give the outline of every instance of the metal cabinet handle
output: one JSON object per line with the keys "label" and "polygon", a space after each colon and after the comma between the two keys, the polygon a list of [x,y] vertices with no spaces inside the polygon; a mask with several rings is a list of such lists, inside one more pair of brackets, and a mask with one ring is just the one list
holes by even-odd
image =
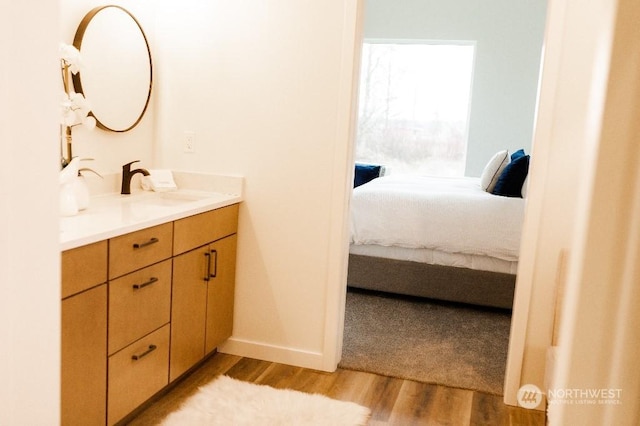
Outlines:
{"label": "metal cabinet handle", "polygon": [[152,344],[150,345],[149,345],[147,350],[144,352],[138,355],[132,355],[132,360],[138,360],[146,356],[152,352],[157,349],[157,346]]}
{"label": "metal cabinet handle", "polygon": [[159,281],[160,280],[156,277],[151,277],[149,280],[141,284],[133,284],[133,289],[136,290],[140,289],[155,283]]}
{"label": "metal cabinet handle", "polygon": [[214,249],[209,252],[214,255],[215,255],[214,266],[214,270],[212,274],[210,272],[209,276],[214,279],[217,275],[217,267],[218,253],[216,249]]}
{"label": "metal cabinet handle", "polygon": [[155,237],[153,237],[148,240],[148,241],[141,243],[134,243],[133,245],[133,249],[139,249],[159,242],[159,239]]}
{"label": "metal cabinet handle", "polygon": [[206,270],[204,278],[203,278],[205,282],[208,282],[210,280],[211,274],[210,276],[211,262],[211,256],[209,252],[208,251],[204,253],[204,255],[206,259]]}

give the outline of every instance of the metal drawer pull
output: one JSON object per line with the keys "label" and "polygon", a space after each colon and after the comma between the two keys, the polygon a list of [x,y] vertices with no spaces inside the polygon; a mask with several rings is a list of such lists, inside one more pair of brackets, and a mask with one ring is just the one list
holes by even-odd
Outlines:
{"label": "metal drawer pull", "polygon": [[147,350],[141,354],[137,355],[132,355],[132,360],[138,360],[146,356],[158,348],[156,347],[158,346],[152,344],[150,345],[149,345]]}
{"label": "metal drawer pull", "polygon": [[159,279],[156,277],[151,277],[148,281],[141,284],[133,284],[133,289],[136,290],[143,288],[152,284],[158,281]]}
{"label": "metal drawer pull", "polygon": [[211,273],[208,275],[212,278],[216,278],[217,274],[217,266],[218,254],[217,250],[214,249],[210,251],[211,254],[215,254],[214,266],[214,270],[213,273]]}
{"label": "metal drawer pull", "polygon": [[136,249],[142,248],[150,245],[159,242],[159,239],[155,237],[153,237],[149,239],[149,241],[142,243],[135,243],[133,244],[133,248]]}
{"label": "metal drawer pull", "polygon": [[209,252],[205,252],[204,255],[206,258],[206,270],[204,278],[204,281],[207,282],[210,280],[210,267],[211,269],[210,261],[211,256]]}

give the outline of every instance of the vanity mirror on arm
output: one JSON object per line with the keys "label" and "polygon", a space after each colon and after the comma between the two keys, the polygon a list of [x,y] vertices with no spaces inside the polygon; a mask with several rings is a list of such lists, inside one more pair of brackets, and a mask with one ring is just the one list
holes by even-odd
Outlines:
{"label": "vanity mirror on arm", "polygon": [[91,110],[99,128],[117,132],[124,132],[132,129],[140,122],[148,106],[151,94],[152,80],[152,64],[149,46],[144,31],[134,16],[122,7],[114,5],[95,7],[82,20],[76,32],[73,44],[81,53],[83,60],[83,69],[78,73],[73,75],[73,82],[76,93],[82,93],[91,103]]}

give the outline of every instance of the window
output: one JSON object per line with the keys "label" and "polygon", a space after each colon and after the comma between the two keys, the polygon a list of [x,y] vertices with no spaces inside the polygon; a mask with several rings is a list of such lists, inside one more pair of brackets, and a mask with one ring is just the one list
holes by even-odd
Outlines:
{"label": "window", "polygon": [[404,43],[404,44],[365,42],[363,48],[359,100],[359,107],[356,149],[356,162],[380,163],[386,165],[391,173],[445,176],[463,176],[465,167],[469,105],[475,45],[469,44]]}

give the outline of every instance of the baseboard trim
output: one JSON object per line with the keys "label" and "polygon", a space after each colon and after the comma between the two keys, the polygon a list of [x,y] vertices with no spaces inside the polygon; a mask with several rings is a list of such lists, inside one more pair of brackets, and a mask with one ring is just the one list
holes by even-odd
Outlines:
{"label": "baseboard trim", "polygon": [[327,370],[324,366],[324,358],[323,353],[304,350],[295,348],[280,346],[259,342],[235,338],[231,337],[217,349],[219,352],[267,361],[302,367],[317,370],[330,372],[335,370]]}

